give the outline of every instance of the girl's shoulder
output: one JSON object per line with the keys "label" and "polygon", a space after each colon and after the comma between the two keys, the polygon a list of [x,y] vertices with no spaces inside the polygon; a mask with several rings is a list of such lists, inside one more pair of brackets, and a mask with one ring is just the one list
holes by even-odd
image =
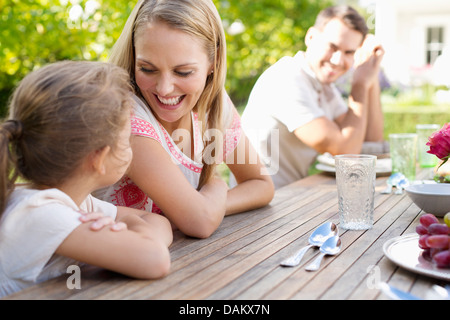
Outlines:
{"label": "girl's shoulder", "polygon": [[57,248],[72,231],[81,224],[79,211],[74,209],[78,208],[70,197],[58,189],[37,190],[35,189],[19,188],[14,190],[9,199],[0,224],[0,237],[1,241],[0,254],[0,259],[6,259],[9,263],[2,266],[0,271],[8,275],[12,278],[21,279],[32,282],[36,281],[38,276]]}
{"label": "girl's shoulder", "polygon": [[118,209],[113,205],[95,198],[90,195],[78,206],[72,199],[72,198],[62,191],[56,188],[39,190],[21,186],[15,189],[10,196],[7,203],[6,208],[2,216],[2,224],[21,225],[24,221],[28,221],[24,227],[31,225],[38,227],[58,228],[62,229],[64,225],[68,225],[69,228],[78,226],[80,223],[79,218],[82,212],[102,212],[106,215],[115,218]]}
{"label": "girl's shoulder", "polygon": [[31,188],[26,185],[22,185],[15,188],[11,194],[6,205],[4,216],[25,212],[31,212],[36,210],[40,210],[40,208],[50,206],[57,204],[66,206],[73,209],[77,208],[77,206],[69,196],[60,190],[55,188],[40,190]]}

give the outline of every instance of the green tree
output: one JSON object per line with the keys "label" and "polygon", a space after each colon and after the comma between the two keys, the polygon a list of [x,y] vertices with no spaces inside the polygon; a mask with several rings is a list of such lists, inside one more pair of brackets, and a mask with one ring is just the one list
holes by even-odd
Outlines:
{"label": "green tree", "polygon": [[299,50],[304,49],[304,36],[309,27],[313,25],[319,11],[333,3],[329,0],[214,0],[220,14],[222,18],[227,37],[228,65],[227,89],[236,105],[245,103],[252,88],[259,75],[268,67],[284,56],[293,55]]}
{"label": "green tree", "polygon": [[110,49],[120,33],[126,20],[136,1],[85,0],[0,0],[0,116],[4,116],[6,111],[6,100],[14,87],[27,73],[48,63],[66,59],[77,60],[106,60]]}
{"label": "green tree", "polygon": [[[130,0],[0,0],[0,118],[6,114],[6,100],[15,86],[27,73],[48,63],[66,59],[77,60],[106,60],[113,45],[119,36],[127,18],[137,1]],[[291,55],[304,48],[303,40],[306,31],[313,23],[317,14],[321,9],[330,4],[330,0],[213,0],[220,12],[227,35],[228,57],[228,71],[227,90],[237,105],[244,104],[257,77],[270,65],[285,55]]]}

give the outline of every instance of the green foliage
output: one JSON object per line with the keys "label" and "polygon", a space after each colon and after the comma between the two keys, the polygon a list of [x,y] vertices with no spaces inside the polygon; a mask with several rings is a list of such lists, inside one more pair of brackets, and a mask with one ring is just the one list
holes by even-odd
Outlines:
{"label": "green foliage", "polygon": [[443,88],[436,87],[429,84],[424,84],[423,86],[404,90],[394,87],[384,91],[381,98],[383,109],[385,124],[385,128],[384,135],[387,140],[389,133],[411,133],[416,132],[416,124],[438,124],[442,126],[446,123],[450,122],[450,103],[440,102],[436,100],[436,91]]}
{"label": "green foliage", "polygon": [[134,5],[134,1],[88,0],[0,0],[0,117],[5,115],[6,109],[6,99],[15,85],[29,72],[45,64],[61,60],[105,60],[111,47],[120,34],[126,20]]}
{"label": "green foliage", "polygon": [[[4,116],[6,111],[6,100],[14,87],[27,73],[45,64],[65,59],[78,60],[106,60],[112,46],[120,34],[128,16],[137,0],[22,0],[0,0],[0,117]],[[328,0],[239,0],[213,0],[221,14],[227,34],[228,56],[228,72],[227,89],[233,100],[238,104],[245,103],[256,79],[267,67],[286,55],[292,55],[304,47],[303,39],[307,29],[312,25],[318,12],[332,2]],[[230,27],[240,21],[244,26],[244,31],[236,34],[230,31]]]}
{"label": "green foliage", "polygon": [[[29,72],[51,62],[68,59],[75,60],[106,60],[113,45],[119,36],[130,13],[137,1],[130,0],[0,0],[0,118],[6,114],[6,102],[16,84]],[[256,80],[263,71],[282,57],[304,49],[304,37],[319,11],[336,1],[328,0],[213,0],[222,18],[227,38],[228,66],[227,89],[235,104],[244,108],[249,94]],[[431,98],[435,89],[428,88],[417,93],[406,95],[398,91],[390,92],[389,99],[383,102],[385,118],[385,135],[394,132],[415,132],[415,123],[437,123],[442,125],[450,121],[450,106],[436,107]],[[349,4],[357,7],[357,1],[347,0]],[[236,32],[236,26],[241,27]]]}
{"label": "green foliage", "polygon": [[385,124],[384,137],[387,140],[390,133],[416,133],[416,124],[438,124],[442,126],[446,123],[450,122],[450,106],[422,106],[405,108],[405,107],[400,106],[395,108],[389,107],[384,108],[384,120]]}
{"label": "green foliage", "polygon": [[[314,22],[319,11],[331,4],[331,0],[305,0],[301,1],[295,0],[214,0],[222,18],[227,37],[228,65],[227,90],[236,104],[245,104],[252,88],[259,75],[268,67],[284,56],[293,55],[299,50],[304,49],[304,37],[307,30]],[[241,24],[244,28],[242,32],[235,34],[232,27]]]}

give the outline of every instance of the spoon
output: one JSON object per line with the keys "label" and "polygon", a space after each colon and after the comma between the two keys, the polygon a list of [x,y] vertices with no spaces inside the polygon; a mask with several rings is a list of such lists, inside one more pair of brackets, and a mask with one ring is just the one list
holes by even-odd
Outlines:
{"label": "spoon", "polygon": [[281,261],[281,265],[287,267],[293,267],[298,265],[306,252],[310,248],[314,246],[320,247],[327,239],[333,236],[338,234],[338,228],[334,223],[330,222],[326,222],[315,229],[308,239],[309,245],[303,248],[295,254],[290,257],[282,262]]}
{"label": "spoon", "polygon": [[339,253],[341,249],[341,241],[339,237],[340,236],[334,236],[329,238],[328,238],[320,248],[321,253],[320,254],[311,264],[306,267],[306,270],[311,271],[315,271],[319,269],[321,261],[325,255],[335,255]]}

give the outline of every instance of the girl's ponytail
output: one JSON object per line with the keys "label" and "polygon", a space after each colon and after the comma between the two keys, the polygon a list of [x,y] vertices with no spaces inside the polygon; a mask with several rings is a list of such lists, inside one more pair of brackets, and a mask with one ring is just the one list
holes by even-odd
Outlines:
{"label": "girl's ponytail", "polygon": [[14,187],[14,183],[18,176],[15,163],[16,163],[16,158],[10,149],[15,147],[10,145],[17,143],[23,137],[23,126],[21,122],[17,120],[8,120],[0,124],[0,217],[4,210],[7,199]]}

